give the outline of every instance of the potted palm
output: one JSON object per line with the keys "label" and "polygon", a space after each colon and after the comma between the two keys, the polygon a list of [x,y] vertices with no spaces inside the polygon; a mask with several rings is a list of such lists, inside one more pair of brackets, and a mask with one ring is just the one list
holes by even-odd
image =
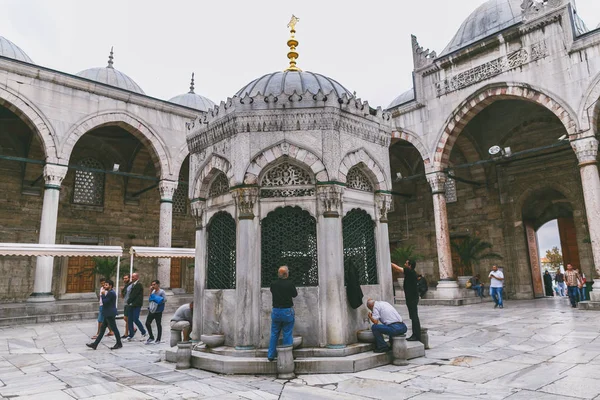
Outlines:
{"label": "potted palm", "polygon": [[[398,265],[403,266],[406,261],[410,259],[415,260],[419,260],[424,259],[422,255],[415,252],[416,246],[414,245],[405,245],[407,246],[398,247],[393,250],[390,255],[393,263]],[[398,283],[402,288],[404,278],[402,274],[401,277],[397,278]]]}
{"label": "potted palm", "polygon": [[501,255],[491,251],[493,245],[476,237],[468,236],[459,240],[455,240],[450,243],[458,256],[460,263],[455,270],[458,280],[460,286],[464,287],[466,283],[474,273],[473,268],[474,265],[478,265],[482,260],[491,259],[502,259]]}

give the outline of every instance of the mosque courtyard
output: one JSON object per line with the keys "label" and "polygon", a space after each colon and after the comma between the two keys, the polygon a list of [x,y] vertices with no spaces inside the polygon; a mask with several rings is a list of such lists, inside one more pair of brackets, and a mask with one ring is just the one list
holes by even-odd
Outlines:
{"label": "mosque courtyard", "polygon": [[[290,381],[279,380],[272,376],[225,376],[194,369],[175,371],[175,364],[162,361],[169,344],[145,345],[141,342],[124,343],[124,348],[117,351],[108,350],[115,343],[113,338],[106,338],[95,352],[84,346],[96,329],[95,320],[19,326],[0,328],[0,399],[191,399],[202,398],[225,399],[509,399],[600,399],[600,319],[596,312],[570,309],[567,298],[547,298],[528,301],[508,301],[504,310],[495,309],[488,303],[459,307],[429,306],[420,308],[422,325],[429,328],[431,349],[426,352],[426,357],[411,360],[408,366],[389,365],[352,374],[302,375]],[[169,337],[168,326],[169,315],[164,315],[163,340]],[[405,306],[397,306],[403,317],[409,322]]]}

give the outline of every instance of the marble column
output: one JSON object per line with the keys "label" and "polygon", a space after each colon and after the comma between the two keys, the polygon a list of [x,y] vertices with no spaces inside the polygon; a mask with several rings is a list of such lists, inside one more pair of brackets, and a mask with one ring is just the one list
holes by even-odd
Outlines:
{"label": "marble column", "polygon": [[571,144],[578,158],[588,225],[589,234],[593,256],[594,264],[594,283],[593,290],[590,294],[590,298],[594,301],[600,301],[600,180],[597,161],[598,147],[598,140],[593,137],[573,140]]}
{"label": "marble column", "polygon": [[[160,201],[159,234],[158,246],[169,248],[171,247],[172,230],[172,213],[173,197],[176,190],[178,182],[174,181],[161,180],[159,183]],[[171,286],[170,279],[170,274],[171,258],[158,258],[158,271],[157,275],[158,279],[161,283],[161,289],[169,290]]]}
{"label": "marble column", "polygon": [[343,348],[346,344],[346,325],[347,306],[345,301],[343,240],[341,219],[343,187],[338,185],[317,186],[318,206],[318,230],[317,235],[319,290],[320,299],[319,303],[321,320],[325,325],[325,336],[326,346],[330,348]]}
{"label": "marble column", "polygon": [[203,316],[205,315],[204,306],[204,295],[206,287],[206,232],[204,219],[205,217],[206,205],[205,201],[201,201],[197,200],[190,203],[192,214],[195,220],[196,233],[195,236],[195,258],[194,281],[194,307],[196,311],[193,314],[193,326],[191,338],[196,341],[200,341],[200,337],[203,333]]}
{"label": "marble column", "polygon": [[393,292],[393,282],[391,268],[391,260],[389,243],[388,222],[387,215],[392,209],[392,195],[384,193],[376,193],[376,209],[378,220],[376,224],[376,233],[377,253],[379,280],[382,293],[382,299],[394,305]]}
{"label": "marble column", "polygon": [[[43,203],[40,228],[39,241],[40,244],[55,244],[56,237],[57,219],[61,184],[68,171],[66,166],[46,164],[43,171],[45,182]],[[37,257],[33,292],[27,301],[34,302],[41,302],[54,301],[55,299],[51,292],[52,288],[52,282],[54,257]]]}
{"label": "marble column", "polygon": [[236,254],[236,308],[235,323],[236,329],[234,343],[236,349],[243,350],[253,349],[258,346],[260,339],[261,278],[260,255],[259,249],[260,243],[259,220],[255,215],[255,208],[258,197],[258,187],[244,187],[233,191],[233,195],[237,209]]}
{"label": "marble column", "polygon": [[451,248],[446,206],[445,185],[447,177],[444,172],[438,171],[427,175],[427,179],[432,189],[434,215],[436,234],[436,242],[438,257],[438,264],[440,280],[437,287],[436,294],[439,298],[448,299],[459,297],[458,283],[455,281],[454,276],[451,255]]}

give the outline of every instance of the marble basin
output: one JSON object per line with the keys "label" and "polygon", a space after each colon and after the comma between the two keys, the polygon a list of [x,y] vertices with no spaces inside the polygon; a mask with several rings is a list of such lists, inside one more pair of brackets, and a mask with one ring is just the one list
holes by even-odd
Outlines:
{"label": "marble basin", "polygon": [[[293,349],[295,349],[301,347],[303,342],[303,337],[298,335],[299,336],[293,336]],[[282,343],[282,339],[281,339],[278,341],[278,345],[281,345]]]}
{"label": "marble basin", "polygon": [[225,340],[225,335],[221,334],[204,334],[206,335],[201,335],[201,340],[208,348],[212,348],[221,346],[224,344]]}
{"label": "marble basin", "polygon": [[375,338],[372,331],[369,329],[364,329],[366,330],[361,330],[357,331],[357,337],[359,342],[368,343],[373,343],[375,342]]}

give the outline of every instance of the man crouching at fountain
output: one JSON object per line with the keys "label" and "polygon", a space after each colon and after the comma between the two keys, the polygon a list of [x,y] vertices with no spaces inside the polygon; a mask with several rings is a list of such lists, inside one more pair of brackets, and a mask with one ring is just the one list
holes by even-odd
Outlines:
{"label": "man crouching at fountain", "polygon": [[268,360],[271,361],[275,360],[277,343],[281,330],[283,334],[282,346],[290,346],[294,343],[292,334],[294,325],[295,317],[292,298],[297,297],[297,291],[293,282],[288,279],[289,275],[289,271],[287,266],[281,266],[278,270],[278,279],[272,282],[270,289],[272,296],[272,312],[271,317],[272,321],[270,342],[268,352]]}
{"label": "man crouching at fountain", "polygon": [[373,324],[371,329],[375,338],[376,346],[374,350],[375,353],[383,353],[391,350],[391,346],[388,346],[383,337],[383,333],[391,337],[407,333],[407,326],[403,323],[400,315],[392,305],[384,301],[375,301],[372,299],[368,299],[367,306],[372,311],[367,315]]}

